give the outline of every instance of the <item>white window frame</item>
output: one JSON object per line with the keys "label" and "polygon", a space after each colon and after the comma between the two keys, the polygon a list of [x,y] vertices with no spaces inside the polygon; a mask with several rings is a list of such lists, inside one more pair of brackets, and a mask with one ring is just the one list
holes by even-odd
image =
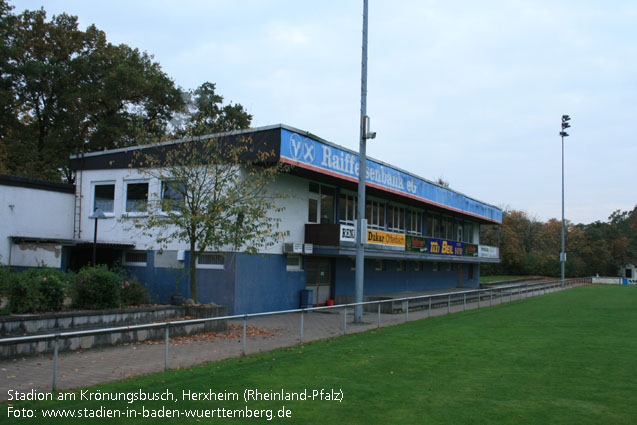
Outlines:
{"label": "white window frame", "polygon": [[[302,256],[298,254],[288,254],[286,257],[286,271],[292,272],[296,272],[303,271],[303,267]],[[298,259],[298,264],[294,265],[291,265],[287,264],[288,259],[292,259],[290,258],[294,258]]]}
{"label": "white window frame", "polygon": [[[355,226],[357,221],[356,219],[357,215],[358,201],[356,194],[352,194],[348,192],[341,191],[339,197],[339,210],[341,210],[341,206],[340,203],[343,202],[343,197],[345,202],[345,207],[346,217],[340,216],[339,219],[340,223],[343,224]],[[349,202],[350,198],[353,202],[354,206],[354,211],[349,211]],[[352,217],[349,217],[351,213]]]}
{"label": "white window frame", "polygon": [[[132,179],[130,180],[124,180],[123,214],[125,216],[135,217],[148,216],[148,209],[150,208],[151,188],[150,179]],[[147,184],[148,188],[146,204],[146,211],[127,211],[128,191],[128,184]]]}
{"label": "white window frame", "polygon": [[[406,230],[407,234],[420,236],[423,235],[423,211],[419,210],[411,209],[407,209]],[[410,230],[414,228],[414,224],[416,230]]]}
{"label": "white window frame", "polygon": [[200,261],[202,255],[210,255],[217,256],[221,257],[222,261],[225,263],[225,257],[222,253],[216,252],[202,252],[197,258],[196,264],[196,268],[201,269],[210,269],[223,270],[226,264],[201,264]]}
{"label": "white window frame", "polygon": [[[390,205],[386,205],[387,213],[387,230],[397,233],[405,233],[406,228],[405,217],[405,212],[406,208],[402,206],[396,205]],[[390,210],[392,221],[389,220]]]}
{"label": "white window frame", "polygon": [[[176,180],[167,179],[163,179],[159,181],[159,190],[160,208],[162,209],[161,213],[166,213],[170,212],[168,211],[163,210],[164,197],[165,189],[165,185],[170,183],[174,183]],[[177,210],[171,209],[170,213],[171,212],[174,214],[180,212]],[[182,201],[185,202],[185,199]],[[149,196],[150,198],[150,193]]]}
{"label": "white window frame", "polygon": [[107,181],[91,181],[91,195],[92,197],[91,202],[91,206],[93,210],[91,213],[95,210],[95,206],[96,198],[95,194],[96,186],[100,186],[113,185],[114,187],[113,208],[113,212],[109,212],[103,211],[106,217],[115,217],[115,206],[117,189],[116,180],[109,180]]}
{"label": "white window frame", "polygon": [[[122,254],[122,265],[127,266],[147,266],[148,260],[148,251],[142,250],[125,250]],[[146,254],[146,261],[144,262],[127,261],[126,258],[126,254],[129,253],[139,254],[143,253]]]}
{"label": "white window frame", "polygon": [[[386,225],[385,218],[385,211],[388,203],[374,199],[367,199],[365,207],[366,209],[367,227],[372,229],[385,230]],[[367,214],[367,206],[369,202],[370,207],[369,214]],[[381,205],[383,213],[381,218]]]}

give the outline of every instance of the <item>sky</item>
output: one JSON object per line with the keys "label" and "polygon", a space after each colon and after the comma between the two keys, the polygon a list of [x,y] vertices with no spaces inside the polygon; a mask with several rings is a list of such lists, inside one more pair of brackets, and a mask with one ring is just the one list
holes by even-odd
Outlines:
{"label": "sky", "polygon": [[[637,204],[637,145],[632,127],[637,118],[637,1],[505,0],[501,1],[369,0],[368,88],[367,111],[377,138],[366,143],[368,155],[430,180],[445,179],[452,189],[501,208],[523,210],[536,220],[561,219],[561,115],[568,114],[573,119],[565,143],[565,218],[575,223],[605,222],[614,210],[632,210]],[[149,53],[181,89],[192,89],[209,80],[227,102],[240,103],[250,112],[255,127],[281,123],[304,130],[358,152],[361,90],[362,0],[317,1],[285,0],[117,0],[101,1],[71,0],[10,0],[15,13],[44,7],[49,16],[65,12],[78,17],[81,30],[94,23],[114,45],[123,43]]]}

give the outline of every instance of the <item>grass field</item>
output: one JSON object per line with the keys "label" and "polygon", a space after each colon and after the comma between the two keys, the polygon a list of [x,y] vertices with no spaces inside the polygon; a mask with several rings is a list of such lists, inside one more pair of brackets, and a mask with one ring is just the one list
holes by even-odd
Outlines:
{"label": "grass field", "polygon": [[[580,288],[497,306],[429,319],[361,334],[355,334],[240,359],[233,359],[89,388],[88,393],[143,392],[170,392],[180,399],[184,390],[203,392],[236,392],[242,397],[245,389],[299,392],[317,390],[342,390],[343,402],[325,400],[244,402],[216,401],[138,402],[62,401],[14,403],[13,408],[33,408],[37,419],[7,419],[9,405],[1,405],[0,424],[91,423],[96,419],[43,419],[43,409],[136,409],[141,414],[143,409],[216,409],[222,407],[230,409],[273,409],[274,419],[185,419],[105,419],[103,424],[192,423],[393,424],[635,424],[637,406],[634,400],[637,393],[637,287],[613,286]],[[292,418],[279,419],[275,416],[284,404]],[[72,392],[79,399],[80,391]]]}

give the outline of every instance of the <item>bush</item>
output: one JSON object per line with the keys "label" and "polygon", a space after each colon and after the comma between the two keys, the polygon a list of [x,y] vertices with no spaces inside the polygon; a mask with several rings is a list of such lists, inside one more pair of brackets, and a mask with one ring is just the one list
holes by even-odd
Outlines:
{"label": "bush", "polygon": [[0,293],[5,292],[9,292],[11,288],[11,283],[12,275],[9,270],[9,268],[5,266],[0,266]]}
{"label": "bush", "polygon": [[51,268],[40,268],[38,269],[31,269],[21,273],[10,273],[8,278],[10,282],[10,308],[12,313],[29,313],[58,311],[62,308],[66,292],[71,279],[71,275]]}
{"label": "bush", "polygon": [[119,275],[111,271],[104,265],[93,267],[86,267],[78,272],[73,292],[73,305],[79,308],[96,309],[114,308],[120,306],[120,292],[121,280]]}
{"label": "bush", "polygon": [[124,280],[120,282],[120,299],[123,306],[136,306],[147,303],[149,297],[145,287],[136,280]]}

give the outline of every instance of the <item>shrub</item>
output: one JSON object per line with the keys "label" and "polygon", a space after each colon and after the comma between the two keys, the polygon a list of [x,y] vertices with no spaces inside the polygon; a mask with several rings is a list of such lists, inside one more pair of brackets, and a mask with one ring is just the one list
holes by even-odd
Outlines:
{"label": "shrub", "polygon": [[62,308],[65,295],[71,279],[71,275],[51,268],[40,268],[38,269],[31,269],[21,273],[13,273],[9,274],[10,286],[10,308],[12,313],[29,313],[58,311]]}
{"label": "shrub", "polygon": [[5,292],[9,292],[11,288],[11,281],[12,275],[10,272],[8,267],[4,266],[0,266],[0,293]]}
{"label": "shrub", "polygon": [[143,304],[148,303],[149,296],[145,287],[137,281],[132,279],[126,279],[120,282],[120,299],[123,306],[137,306]]}
{"label": "shrub", "polygon": [[120,306],[120,277],[115,273],[111,271],[104,265],[93,267],[84,267],[77,275],[73,293],[73,305],[78,308],[97,309],[114,308]]}

